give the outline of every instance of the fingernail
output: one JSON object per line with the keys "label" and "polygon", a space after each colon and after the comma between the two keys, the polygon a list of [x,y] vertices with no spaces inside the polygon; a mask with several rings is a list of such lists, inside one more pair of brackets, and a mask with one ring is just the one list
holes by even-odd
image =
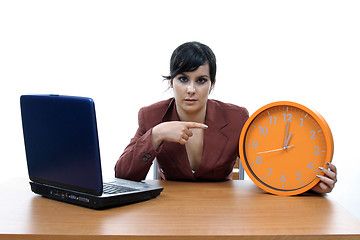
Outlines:
{"label": "fingernail", "polygon": [[208,126],[206,125],[203,126],[206,128],[208,128]]}
{"label": "fingernail", "polygon": [[322,167],[317,167],[322,171],[324,168]]}
{"label": "fingernail", "polygon": [[323,176],[319,175],[316,175],[316,177],[321,178]]}
{"label": "fingernail", "polygon": [[328,162],[326,162],[326,165],[329,166],[331,164]]}

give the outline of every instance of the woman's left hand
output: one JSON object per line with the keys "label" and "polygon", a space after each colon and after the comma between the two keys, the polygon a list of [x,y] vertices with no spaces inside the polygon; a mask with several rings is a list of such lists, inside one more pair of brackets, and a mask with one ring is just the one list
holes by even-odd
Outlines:
{"label": "woman's left hand", "polygon": [[318,168],[325,174],[324,176],[318,175],[317,176],[320,180],[318,184],[317,184],[311,189],[314,191],[321,194],[330,193],[333,189],[337,180],[337,171],[336,166],[330,163],[328,163],[326,164],[328,168]]}

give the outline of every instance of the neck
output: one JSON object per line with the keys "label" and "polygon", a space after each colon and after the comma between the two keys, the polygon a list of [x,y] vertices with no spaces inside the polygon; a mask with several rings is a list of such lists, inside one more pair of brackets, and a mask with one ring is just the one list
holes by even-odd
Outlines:
{"label": "neck", "polygon": [[206,110],[206,105],[199,111],[193,112],[189,112],[183,111],[177,108],[177,111],[179,118],[181,121],[192,122],[204,123],[205,122]]}

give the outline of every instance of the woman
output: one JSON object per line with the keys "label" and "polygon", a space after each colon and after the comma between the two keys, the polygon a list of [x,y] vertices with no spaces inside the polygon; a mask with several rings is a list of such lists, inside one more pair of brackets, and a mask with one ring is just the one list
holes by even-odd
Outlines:
{"label": "woman", "polygon": [[[189,42],[181,45],[173,52],[170,63],[170,75],[166,77],[174,93],[174,98],[159,102],[140,109],[138,117],[139,121],[139,127],[134,137],[117,162],[115,168],[115,177],[139,181],[145,178],[156,156],[161,178],[170,180],[209,181],[221,181],[231,179],[232,175],[232,170],[238,155],[238,142],[241,130],[249,116],[248,112],[245,108],[207,98],[215,85],[216,67],[216,57],[209,47],[198,42]],[[326,176],[320,178],[321,182],[312,189],[317,192],[324,193],[331,191],[336,181],[336,167],[329,163],[329,169],[322,169]]]}

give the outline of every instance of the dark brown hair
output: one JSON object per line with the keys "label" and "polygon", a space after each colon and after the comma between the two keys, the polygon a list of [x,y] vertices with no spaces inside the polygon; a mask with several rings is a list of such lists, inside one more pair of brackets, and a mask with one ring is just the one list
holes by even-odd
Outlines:
{"label": "dark brown hair", "polygon": [[216,58],[212,50],[207,46],[201,43],[193,41],[195,42],[188,42],[181,45],[175,49],[171,57],[170,64],[170,76],[163,76],[167,80],[171,80],[179,74],[186,72],[190,72],[195,71],[198,67],[207,63],[209,64],[210,78],[212,86],[215,82],[216,74]]}

